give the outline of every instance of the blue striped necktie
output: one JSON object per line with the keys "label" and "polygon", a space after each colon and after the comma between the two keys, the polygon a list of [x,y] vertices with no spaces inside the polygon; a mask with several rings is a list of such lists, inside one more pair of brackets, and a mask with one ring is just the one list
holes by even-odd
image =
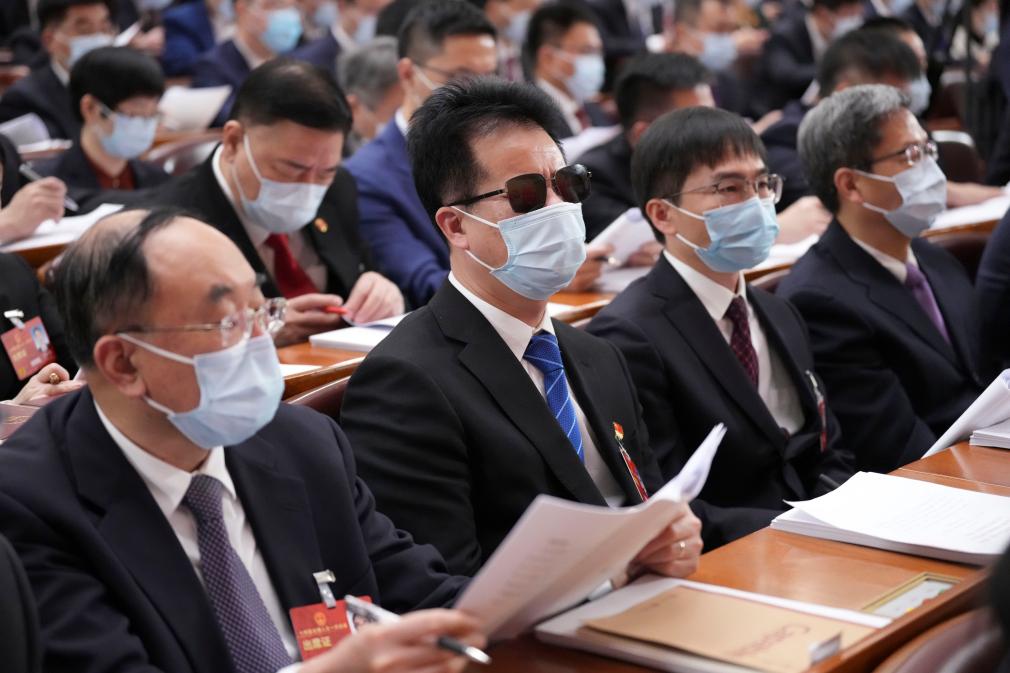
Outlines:
{"label": "blue striped necktie", "polygon": [[523,357],[544,374],[545,397],[549,407],[571,443],[579,459],[585,461],[581,435],[578,425],[574,405],[570,397],[568,386],[565,377],[562,358],[556,337],[548,332],[540,332],[532,337]]}

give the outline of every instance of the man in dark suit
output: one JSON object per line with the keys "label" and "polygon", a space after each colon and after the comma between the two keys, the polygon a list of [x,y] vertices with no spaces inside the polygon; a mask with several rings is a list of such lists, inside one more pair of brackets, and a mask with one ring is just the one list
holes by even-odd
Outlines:
{"label": "man in dark suit", "polygon": [[18,169],[22,162],[17,149],[6,136],[0,134],[0,210],[0,243],[12,242],[30,235],[46,220],[60,218],[64,213],[64,201],[67,190],[63,182],[56,178],[45,178],[28,184]]}
{"label": "man in dark suit", "polygon": [[[435,544],[455,573],[475,574],[539,493],[602,506],[640,503],[662,484],[627,367],[614,346],[547,316],[547,299],[571,280],[585,257],[584,232],[579,201],[589,190],[583,166],[565,167],[558,140],[547,131],[556,112],[548,96],[534,87],[495,79],[475,79],[439,88],[414,114],[408,147],[420,198],[450,246],[451,274],[428,305],[407,317],[370,353],[350,381],[340,418],[353,443],[360,468],[384,512],[419,541]],[[701,545],[697,522],[684,505],[673,523],[639,558],[640,564],[664,573],[682,575],[693,571]]]}
{"label": "man in dark suit", "polygon": [[328,4],[336,8],[337,20],[331,24],[317,26],[323,30],[322,35],[294,50],[292,56],[328,70],[335,75],[337,59],[341,54],[366,45],[374,38],[378,14],[391,0],[323,0],[317,4],[320,9]]}
{"label": "man in dark suit", "polygon": [[8,673],[41,673],[42,651],[40,640],[38,618],[30,586],[21,564],[14,550],[6,538],[0,536],[0,607],[0,649],[4,670]]}
{"label": "man in dark suit", "polygon": [[212,49],[217,42],[214,22],[223,23],[219,8],[230,0],[197,0],[176,5],[164,11],[162,15],[162,23],[165,36],[165,45],[162,53],[161,62],[166,77],[179,77],[191,75],[195,65],[200,56]]}
{"label": "man in dark suit", "polygon": [[[47,405],[0,448],[0,525],[22,558],[38,604],[47,671],[98,673],[145,668],[182,673],[281,670],[298,657],[297,639],[287,618],[289,609],[321,602],[314,573],[332,570],[334,595],[366,595],[395,612],[450,604],[464,581],[449,575],[435,550],[417,545],[376,511],[369,489],[357,479],[348,442],[334,422],[307,409],[278,405],[283,384],[269,333],[283,321],[283,305],[264,301],[253,270],[228,238],[200,222],[165,211],[130,211],[99,222],[64,256],[56,282],[72,352],[87,372],[88,388]],[[470,618],[442,611],[409,618],[426,633],[409,639],[417,646],[446,627],[462,635],[474,632]],[[347,670],[362,653],[353,636],[298,670],[304,672]],[[404,632],[371,644],[373,651],[360,665],[404,640]],[[423,628],[426,617],[442,623]]]}
{"label": "man in dark suit", "polygon": [[979,303],[979,314],[981,318],[981,330],[985,368],[992,375],[1010,366],[1010,223],[1010,212],[1001,220],[987,242],[978,270],[975,285]]}
{"label": "man in dark suit", "polygon": [[103,47],[85,54],[72,69],[70,82],[71,100],[77,115],[83,122],[82,131],[71,149],[50,159],[38,162],[37,169],[40,174],[60,178],[68,187],[71,196],[79,205],[87,201],[100,202],[105,190],[126,191],[154,187],[168,180],[170,176],[159,166],[138,158],[152,146],[158,123],[158,104],[164,91],[164,79],[159,65],[153,58],[129,47]]}
{"label": "man in dark suit", "polygon": [[[785,301],[743,282],[743,271],[765,260],[778,231],[773,205],[781,182],[767,171],[762,143],[744,120],[733,113],[712,108],[692,108],[664,115],[648,128],[636,150],[631,171],[642,210],[665,243],[663,255],[648,276],[633,283],[593,319],[587,330],[614,343],[625,356],[641,402],[652,447],[666,479],[675,476],[711,428],[722,421],[728,428],[700,498],[713,508],[702,517],[706,543],[721,544],[765,526],[785,508],[784,500],[803,500],[820,495],[852,475],[851,457],[841,444],[838,426],[825,401],[823,384],[816,376],[806,328],[795,309]],[[726,234],[703,214],[734,205],[744,214],[733,223],[739,236],[734,258],[719,256],[719,236]]]}
{"label": "man in dark suit", "polygon": [[946,179],[935,161],[936,149],[906,106],[906,99],[896,89],[879,84],[852,87],[826,98],[806,116],[800,132],[799,151],[813,190],[836,218],[821,239],[794,266],[777,291],[796,305],[809,327],[817,372],[824,380],[847,445],[854,450],[859,469],[887,472],[918,458],[976,398],[986,383],[980,376],[979,321],[971,283],[961,263],[950,254],[918,237],[946,206]]}
{"label": "man in dark suit", "polygon": [[40,0],[38,10],[43,47],[49,56],[46,63],[5,91],[0,100],[0,123],[30,113],[38,115],[45,124],[51,138],[75,139],[80,131],[80,121],[74,113],[68,90],[69,72],[76,60],[90,49],[111,44],[114,30],[111,18],[111,0]]}
{"label": "man in dark suit", "polygon": [[278,55],[290,52],[298,45],[302,30],[301,17],[294,0],[234,0],[235,22],[234,37],[219,44],[199,57],[193,66],[191,86],[195,88],[227,85],[232,87],[232,92],[221,108],[212,125],[221,127],[227,119],[237,91],[250,72],[262,64]]}
{"label": "man in dark suit", "polygon": [[342,325],[342,316],[326,310],[342,306],[348,320],[367,322],[403,313],[403,297],[393,283],[373,270],[371,254],[359,238],[354,182],[340,166],[342,145],[351,123],[349,107],[330,75],[300,61],[275,59],[254,71],[239,90],[232,116],[223,129],[222,143],[202,165],[141,197],[140,202],[186,207],[229,236],[244,253],[250,265],[268,278],[263,291],[268,295],[289,298],[287,324],[278,337],[278,344],[302,341],[312,334]]}

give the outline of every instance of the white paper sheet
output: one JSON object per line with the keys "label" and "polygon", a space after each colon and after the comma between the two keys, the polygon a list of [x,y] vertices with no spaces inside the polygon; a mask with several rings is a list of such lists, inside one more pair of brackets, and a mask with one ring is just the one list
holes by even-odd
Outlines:
{"label": "white paper sheet", "polygon": [[36,113],[27,113],[0,124],[0,133],[8,138],[21,152],[23,147],[45,142],[51,139],[47,126]]}
{"label": "white paper sheet", "polygon": [[633,207],[618,217],[591,241],[589,245],[614,245],[614,252],[610,255],[621,265],[625,264],[630,256],[646,243],[652,242],[656,240],[651,228],[638,207]]}
{"label": "white paper sheet", "polygon": [[1002,371],[972,404],[926,452],[923,457],[927,457],[966,439],[977,429],[986,428],[1010,419],[1010,369]]}
{"label": "white paper sheet", "polygon": [[931,229],[940,229],[1000,220],[1010,207],[1010,195],[1001,195],[978,204],[949,209],[939,215],[933,225]]}
{"label": "white paper sheet", "polygon": [[316,365],[311,365],[289,364],[281,363],[280,365],[282,376],[287,377],[305,373],[321,368]]}
{"label": "white paper sheet", "polygon": [[178,86],[169,87],[161,99],[158,108],[164,117],[162,123],[168,129],[175,131],[201,131],[207,129],[230,94],[233,87],[226,85],[212,87],[194,88]]}
{"label": "white paper sheet", "polygon": [[6,252],[13,252],[56,245],[68,245],[76,240],[86,231],[99,220],[122,209],[123,205],[113,204],[103,204],[87,214],[63,218],[58,222],[51,220],[44,221],[32,236],[3,246],[1,249]]}
{"label": "white paper sheet", "polygon": [[545,618],[584,600],[596,588],[625,569],[634,556],[672,520],[678,502],[700,489],[717,447],[725,433],[725,427],[719,424],[696,450],[697,460],[689,460],[684,470],[643,504],[631,508],[616,509],[575,503],[544,495],[538,496],[467,588],[456,606],[480,619],[484,630],[493,640],[514,637]]}

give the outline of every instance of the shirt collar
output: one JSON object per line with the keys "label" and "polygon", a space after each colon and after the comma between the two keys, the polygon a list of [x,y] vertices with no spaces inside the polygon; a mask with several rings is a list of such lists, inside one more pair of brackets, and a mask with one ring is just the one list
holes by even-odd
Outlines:
{"label": "shirt collar", "polygon": [[815,59],[819,61],[821,57],[828,48],[828,42],[821,34],[811,14],[807,13],[805,20],[806,26],[810,37]]}
{"label": "shirt collar", "polygon": [[570,115],[575,115],[581,106],[576,100],[544,79],[537,79],[535,84],[539,87],[553,99],[563,112]]}
{"label": "shirt collar", "polygon": [[402,135],[406,138],[408,127],[408,122],[402,109],[403,108],[398,108],[394,114],[395,123]]}
{"label": "shirt collar", "polygon": [[258,56],[244,43],[237,33],[232,39],[236,48],[252,71],[264,63],[268,60]]}
{"label": "shirt collar", "polygon": [[64,87],[67,87],[69,83],[69,73],[62,65],[57,62],[55,58],[50,58],[50,64],[52,69],[55,74]]}
{"label": "shirt collar", "polygon": [[224,175],[221,163],[221,155],[223,151],[223,145],[219,145],[215,150],[212,159],[212,168],[219,187],[243,226],[254,247],[260,247],[269,236],[270,232],[245,218],[244,212],[233,196],[228,183]]}
{"label": "shirt collar", "polygon": [[198,469],[191,473],[187,472],[157,458],[143,449],[123,434],[104,413],[96,400],[95,407],[100,420],[111,438],[143,480],[166,518],[170,517],[180,506],[194,476],[200,474],[214,477],[224,486],[225,490],[233,499],[238,499],[235,487],[225,465],[223,447],[216,447],[207,452],[207,457]]}
{"label": "shirt collar", "polygon": [[340,48],[341,52],[351,51],[357,47],[357,46],[353,38],[347,34],[340,23],[338,22],[331,27],[331,33],[334,39]]}
{"label": "shirt collar", "polygon": [[745,283],[741,272],[736,292],[731,291],[691,267],[687,264],[673,256],[668,250],[664,250],[663,255],[667,261],[682,278],[702,303],[704,307],[714,321],[718,321],[725,317],[726,312],[734,298],[738,296],[743,297],[746,303]]}
{"label": "shirt collar", "polygon": [[479,311],[503,340],[511,352],[521,361],[533,335],[540,331],[545,331],[551,334],[555,334],[553,323],[546,309],[539,325],[535,327],[531,326],[485,301],[469,290],[450,272],[448,278],[450,283]]}
{"label": "shirt collar", "polygon": [[907,271],[906,264],[910,264],[918,268],[918,262],[910,248],[909,248],[907,260],[904,262],[893,257],[877,249],[852,236],[852,240],[871,256],[888,271],[898,279],[903,285],[907,278]]}

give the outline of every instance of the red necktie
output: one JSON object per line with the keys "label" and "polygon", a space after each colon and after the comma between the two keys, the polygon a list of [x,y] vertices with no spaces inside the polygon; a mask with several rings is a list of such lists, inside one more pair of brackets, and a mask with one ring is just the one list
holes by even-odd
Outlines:
{"label": "red necktie", "polygon": [[743,297],[737,296],[732,301],[725,315],[731,321],[733,328],[730,345],[735,355],[740,362],[749,380],[756,387],[758,383],[758,363],[756,353],[751,340],[747,309]]}
{"label": "red necktie", "polygon": [[304,294],[317,292],[318,289],[295,259],[290,247],[287,234],[270,234],[264,242],[274,251],[274,266],[273,275],[279,290],[287,298],[297,297]]}

